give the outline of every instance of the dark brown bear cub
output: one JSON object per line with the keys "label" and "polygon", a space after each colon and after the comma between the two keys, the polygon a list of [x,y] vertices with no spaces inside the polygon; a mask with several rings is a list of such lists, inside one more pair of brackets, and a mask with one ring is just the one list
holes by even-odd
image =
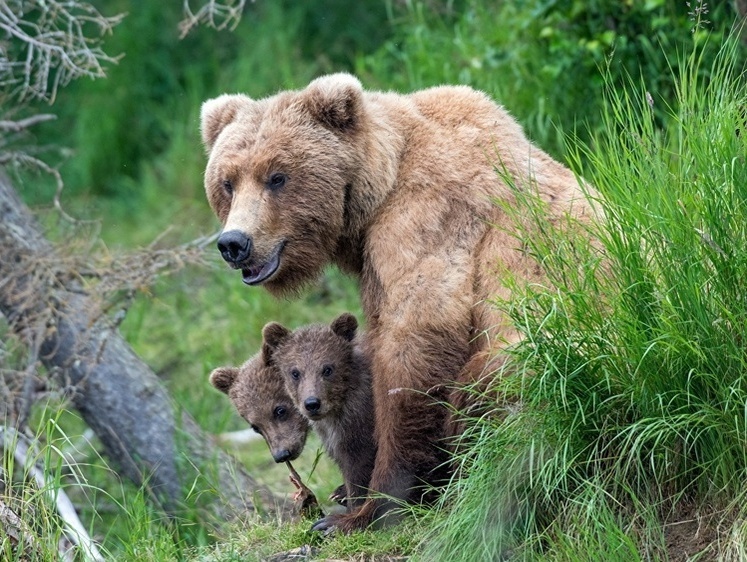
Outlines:
{"label": "dark brown bear cub", "polygon": [[345,313],[328,325],[312,325],[290,331],[278,323],[270,323],[263,328],[263,337],[272,354],[272,360],[277,366],[298,410],[310,420],[312,426],[317,432],[328,454],[339,466],[347,489],[348,509],[362,504],[367,494],[376,455],[376,444],[374,434],[374,414],[371,384],[370,364],[356,337],[357,321],[353,315]]}
{"label": "dark brown bear cub", "polygon": [[227,394],[241,416],[251,425],[253,429],[262,435],[270,448],[274,460],[278,463],[295,460],[301,453],[304,447],[309,428],[308,420],[299,413],[285,388],[283,381],[274,365],[270,362],[269,349],[263,343],[262,350],[239,367],[221,367],[211,371],[210,382],[215,388]]}

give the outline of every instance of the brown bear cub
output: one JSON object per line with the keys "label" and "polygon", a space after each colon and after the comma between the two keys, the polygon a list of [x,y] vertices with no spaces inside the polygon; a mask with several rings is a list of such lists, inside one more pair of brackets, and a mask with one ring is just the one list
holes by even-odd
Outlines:
{"label": "brown bear cub", "polygon": [[272,360],[277,366],[298,410],[310,420],[312,426],[317,432],[327,452],[341,470],[347,491],[349,509],[362,504],[367,494],[377,450],[374,432],[374,411],[371,384],[370,364],[356,336],[358,324],[354,315],[344,313],[328,325],[311,325],[291,331],[277,323],[267,324],[263,330],[264,343],[271,349]]}
{"label": "brown bear cub", "polygon": [[[215,388],[228,395],[239,413],[257,433],[263,436],[270,450],[274,460],[278,463],[294,461],[300,455],[304,448],[309,429],[309,422],[296,408],[275,365],[271,363],[269,350],[263,342],[262,350],[239,367],[221,367],[213,370],[210,376],[210,382]],[[329,500],[343,505],[347,504],[346,487],[342,484],[330,494]],[[301,494],[305,489],[297,476],[292,473],[291,479]]]}
{"label": "brown bear cub", "polygon": [[252,428],[263,436],[269,447],[274,460],[279,463],[295,460],[301,453],[304,448],[309,428],[309,422],[295,407],[276,368],[270,361],[269,349],[263,344],[261,351],[249,359],[240,367],[221,367],[211,371],[210,381],[213,386],[227,395],[241,416],[250,424]]}

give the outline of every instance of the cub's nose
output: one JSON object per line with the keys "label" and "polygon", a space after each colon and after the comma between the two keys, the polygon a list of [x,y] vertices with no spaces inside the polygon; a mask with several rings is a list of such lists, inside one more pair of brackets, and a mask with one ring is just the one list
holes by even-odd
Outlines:
{"label": "cub's nose", "polygon": [[317,413],[320,409],[321,405],[321,401],[316,397],[309,397],[304,402],[304,406],[307,411],[312,414]]}
{"label": "cub's nose", "polygon": [[245,234],[238,230],[232,230],[227,232],[223,232],[219,237],[217,242],[217,246],[224,260],[231,263],[239,263],[245,260],[250,256],[252,249],[252,240]]}
{"label": "cub's nose", "polygon": [[281,463],[290,460],[292,455],[290,451],[286,449],[282,449],[284,450],[277,451],[273,453],[273,458],[276,463]]}

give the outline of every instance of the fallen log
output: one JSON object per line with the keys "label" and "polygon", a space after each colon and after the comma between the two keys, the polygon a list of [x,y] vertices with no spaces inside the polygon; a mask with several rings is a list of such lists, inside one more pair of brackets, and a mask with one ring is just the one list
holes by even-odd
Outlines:
{"label": "fallen log", "polygon": [[6,317],[12,330],[28,343],[33,362],[38,360],[70,397],[71,402],[102,443],[105,455],[122,474],[137,484],[146,486],[155,502],[168,514],[178,513],[194,483],[203,478],[211,479],[215,495],[208,501],[209,511],[220,520],[253,513],[257,510],[274,511],[276,497],[258,483],[231,457],[217,447],[212,438],[203,432],[189,415],[177,413],[167,392],[153,371],[136,354],[118,332],[115,324],[87,290],[78,273],[59,267],[65,251],[46,239],[36,219],[14,190],[9,179],[0,168],[0,313]]}

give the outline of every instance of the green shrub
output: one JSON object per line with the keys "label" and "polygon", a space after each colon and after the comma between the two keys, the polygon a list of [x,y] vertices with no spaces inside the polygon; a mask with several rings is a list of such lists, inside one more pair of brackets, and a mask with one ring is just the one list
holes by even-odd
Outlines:
{"label": "green shrub", "polygon": [[[518,300],[497,304],[509,310],[526,339],[511,352],[513,369],[500,380],[497,391],[513,404],[497,416],[475,420],[468,437],[475,445],[460,457],[465,478],[447,491],[448,517],[434,530],[434,544],[425,555],[445,560],[486,560],[512,552],[518,558],[568,560],[664,558],[664,522],[681,520],[691,504],[722,512],[713,524],[729,525],[744,514],[744,480],[747,475],[747,415],[747,354],[743,343],[747,340],[747,176],[744,114],[747,92],[736,58],[737,42],[729,41],[720,50],[710,43],[682,60],[672,81],[678,103],[669,106],[635,82],[620,90],[608,73],[602,132],[573,152],[579,171],[596,187],[606,220],[594,229],[601,248],[552,230],[528,243],[550,277],[550,287],[517,288]],[[542,221],[540,205],[528,199],[515,213]],[[653,107],[662,103],[668,116],[661,127]]]}
{"label": "green shrub", "polygon": [[[453,11],[438,12],[425,2],[407,2],[407,9],[394,20],[396,35],[378,51],[358,60],[357,71],[378,87],[407,91],[447,83],[467,84],[492,94],[515,115],[539,145],[557,156],[563,155],[564,136],[576,132],[586,139],[601,128],[602,88],[601,69],[608,68],[608,80],[616,87],[623,87],[627,76],[640,77],[650,91],[671,102],[674,95],[671,66],[677,67],[679,55],[689,52],[709,35],[714,42],[721,42],[736,21],[730,4],[720,3],[708,13],[698,15],[683,2],[660,0],[637,2],[562,0],[528,0],[520,2],[494,2],[487,0],[469,0],[454,6]],[[735,56],[744,57],[744,48],[735,49]],[[656,107],[657,114],[662,115],[663,108]],[[706,63],[701,70],[709,71]]]}

